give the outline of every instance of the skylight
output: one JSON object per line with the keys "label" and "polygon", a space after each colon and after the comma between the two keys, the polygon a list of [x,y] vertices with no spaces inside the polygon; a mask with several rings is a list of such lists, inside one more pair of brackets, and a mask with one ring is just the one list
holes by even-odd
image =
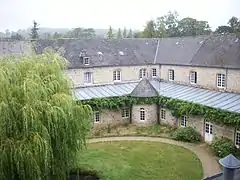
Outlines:
{"label": "skylight", "polygon": [[119,55],[123,56],[124,54],[124,52],[123,51],[119,51]]}

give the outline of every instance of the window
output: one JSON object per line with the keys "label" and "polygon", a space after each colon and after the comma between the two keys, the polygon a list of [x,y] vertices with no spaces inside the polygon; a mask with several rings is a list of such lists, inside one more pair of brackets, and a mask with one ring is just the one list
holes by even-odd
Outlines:
{"label": "window", "polygon": [[237,147],[238,149],[240,146],[240,132],[238,131],[237,130],[235,137],[235,144]]}
{"label": "window", "polygon": [[166,110],[165,109],[161,109],[160,114],[160,118],[164,120],[166,119]]}
{"label": "window", "polygon": [[196,84],[197,82],[197,72],[193,71],[191,71],[190,74],[190,83],[192,84]]}
{"label": "window", "polygon": [[121,81],[121,71],[119,70],[115,71],[113,73],[113,81]]}
{"label": "window", "polygon": [[168,75],[169,81],[174,81],[174,70],[170,69],[169,71],[168,69]]}
{"label": "window", "polygon": [[225,74],[217,74],[217,87],[220,88],[224,88],[225,87],[225,83],[226,79],[225,78]]}
{"label": "window", "polygon": [[97,111],[93,113],[94,123],[99,123],[100,121],[100,113]]}
{"label": "window", "polygon": [[140,69],[139,74],[139,78],[142,79],[144,77],[146,77],[146,69]]}
{"label": "window", "polygon": [[84,65],[89,65],[90,63],[90,58],[88,57],[84,57],[83,59],[84,61]]}
{"label": "window", "polygon": [[153,79],[155,77],[157,77],[157,70],[158,69],[154,68],[152,70],[152,75]]}
{"label": "window", "polygon": [[182,127],[186,127],[186,123],[187,119],[186,121],[186,116],[182,116],[181,118],[180,125]]}
{"label": "window", "polygon": [[144,108],[140,108],[140,120],[143,121],[145,120],[145,112]]}
{"label": "window", "polygon": [[92,72],[85,72],[84,75],[84,83],[92,83]]}
{"label": "window", "polygon": [[130,113],[129,114],[129,109],[125,108],[123,108],[122,111],[122,118],[128,118]]}

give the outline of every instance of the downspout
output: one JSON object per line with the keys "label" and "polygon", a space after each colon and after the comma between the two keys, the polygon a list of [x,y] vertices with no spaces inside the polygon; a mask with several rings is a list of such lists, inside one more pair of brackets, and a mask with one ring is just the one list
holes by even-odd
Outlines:
{"label": "downspout", "polygon": [[130,110],[129,117],[129,123],[132,124],[132,111],[133,105],[131,103],[129,109]]}
{"label": "downspout", "polygon": [[226,76],[225,83],[226,89],[227,91],[227,87],[228,75],[228,68],[226,68]]}
{"label": "downspout", "polygon": [[156,105],[157,103],[157,124],[160,124],[160,105],[157,101]]}

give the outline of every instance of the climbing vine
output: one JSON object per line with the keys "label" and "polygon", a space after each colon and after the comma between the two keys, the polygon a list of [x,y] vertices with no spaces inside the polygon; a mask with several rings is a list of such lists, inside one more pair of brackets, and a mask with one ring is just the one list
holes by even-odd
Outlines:
{"label": "climbing vine", "polygon": [[121,97],[99,98],[89,100],[81,101],[81,103],[90,105],[93,109],[97,110],[106,109],[120,109],[124,107],[130,107],[131,105],[138,104],[157,104],[170,110],[172,115],[176,117],[180,117],[184,115],[191,116],[189,115],[198,116],[203,116],[206,120],[220,124],[232,127],[236,127],[240,126],[240,114],[218,109],[213,108],[194,103],[184,101],[180,100],[163,97],[162,96],[149,98],[142,98],[126,96]]}

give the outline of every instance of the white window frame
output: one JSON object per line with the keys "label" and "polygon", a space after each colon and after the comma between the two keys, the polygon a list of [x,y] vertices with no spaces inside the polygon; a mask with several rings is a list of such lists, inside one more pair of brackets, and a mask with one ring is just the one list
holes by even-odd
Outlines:
{"label": "white window frame", "polygon": [[91,72],[84,72],[84,84],[92,84],[93,82],[93,73]]}
{"label": "white window frame", "polygon": [[122,112],[121,116],[122,114],[122,119],[129,118],[130,114],[130,112],[129,108],[124,108],[123,107]]}
{"label": "white window frame", "polygon": [[88,57],[83,57],[84,65],[90,65],[90,58]]}
{"label": "white window frame", "polygon": [[152,68],[152,78],[156,78],[157,76],[157,69],[156,68]]}
{"label": "white window frame", "polygon": [[195,71],[190,71],[189,76],[190,84],[197,84],[197,72]]}
{"label": "white window frame", "polygon": [[240,131],[236,131],[235,136],[235,146],[238,148],[240,148]]}
{"label": "white window frame", "polygon": [[217,87],[220,88],[225,88],[226,86],[226,75],[221,73],[218,73],[216,77],[217,78],[217,82],[215,83],[217,83]]}
{"label": "white window frame", "polygon": [[99,111],[95,111],[94,113],[93,111],[93,117],[94,123],[101,123],[100,112]]}
{"label": "white window frame", "polygon": [[140,80],[145,77],[147,77],[147,69],[145,68],[143,68],[139,70],[139,78]]}
{"label": "white window frame", "polygon": [[145,121],[146,119],[145,109],[144,108],[140,108],[140,121]]}
{"label": "white window frame", "polygon": [[186,116],[182,116],[180,120],[180,126],[182,127],[186,127],[187,125],[187,117]]}
{"label": "white window frame", "polygon": [[113,72],[113,80],[114,82],[118,82],[121,81],[121,70],[116,70],[114,71]]}
{"label": "white window frame", "polygon": [[174,74],[174,70],[173,69],[169,69],[168,72],[168,77],[169,81],[174,81],[174,77],[175,79],[174,75],[175,76]]}
{"label": "white window frame", "polygon": [[166,110],[165,109],[161,109],[160,112],[160,119],[165,120],[166,120]]}

